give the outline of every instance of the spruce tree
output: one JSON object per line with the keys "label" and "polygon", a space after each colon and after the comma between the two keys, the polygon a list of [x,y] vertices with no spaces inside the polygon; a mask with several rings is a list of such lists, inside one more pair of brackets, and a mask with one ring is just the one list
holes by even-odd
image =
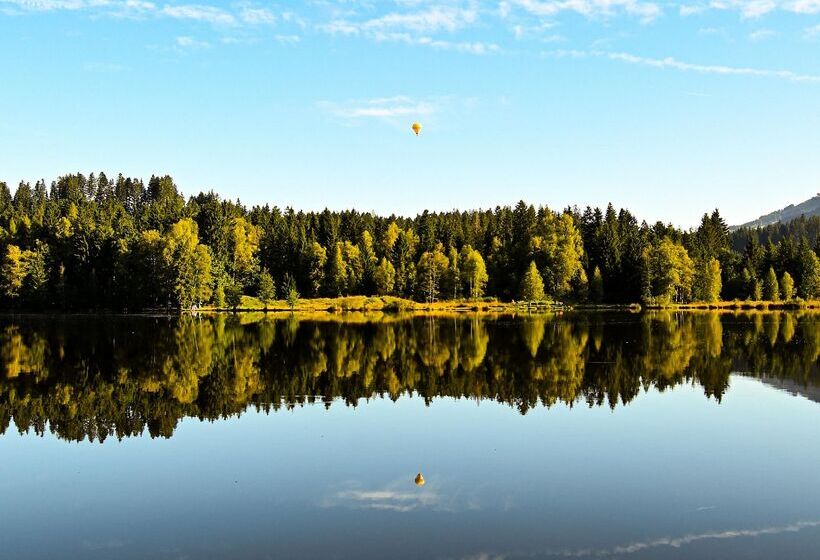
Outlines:
{"label": "spruce tree", "polygon": [[604,290],[602,274],[599,267],[595,266],[590,284],[590,296],[592,303],[599,304],[603,303],[604,297]]}

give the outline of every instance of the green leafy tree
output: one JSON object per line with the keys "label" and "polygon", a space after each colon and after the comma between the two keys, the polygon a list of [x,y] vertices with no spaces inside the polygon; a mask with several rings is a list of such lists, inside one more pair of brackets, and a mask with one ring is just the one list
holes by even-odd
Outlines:
{"label": "green leafy tree", "polygon": [[213,291],[213,304],[215,308],[220,309],[224,308],[226,304],[226,299],[225,288],[223,282],[218,281]]}
{"label": "green leafy tree", "polygon": [[707,259],[698,261],[695,265],[695,270],[693,284],[693,298],[697,301],[712,303],[719,301],[722,285],[720,263],[716,258],[712,257]]}
{"label": "green leafy tree", "polygon": [[525,301],[542,301],[545,297],[543,281],[534,261],[531,261],[529,267],[522,278],[520,290],[520,297]]}
{"label": "green leafy tree", "polygon": [[229,307],[235,311],[241,304],[243,295],[242,290],[240,286],[234,283],[230,283],[225,289],[225,293],[226,301]]}
{"label": "green leafy tree", "polygon": [[459,256],[455,247],[451,246],[448,251],[447,257],[448,261],[448,266],[442,278],[441,284],[442,292],[445,298],[458,299],[461,293],[461,275],[459,265]]}
{"label": "green leafy tree", "polygon": [[657,243],[653,244],[646,249],[650,278],[650,293],[652,298],[661,303],[674,302],[687,302],[691,296],[694,276],[694,266],[685,248],[679,243],[672,241],[669,237],[665,237]]}
{"label": "green leafy tree", "polygon": [[22,253],[18,246],[9,244],[6,248],[0,273],[2,276],[2,289],[4,297],[8,300],[14,301],[19,297],[26,274],[26,268]]}
{"label": "green leafy tree", "polygon": [[337,243],[331,256],[328,268],[328,272],[326,280],[328,293],[335,296],[347,295],[347,287],[348,273],[341,243]]}
{"label": "green leafy tree", "polygon": [[792,300],[794,296],[794,281],[792,277],[788,272],[784,272],[781,278],[780,284],[783,300],[788,301]]}
{"label": "green leafy tree", "polygon": [[465,285],[467,294],[473,299],[477,299],[482,297],[489,278],[484,260],[479,252],[468,245],[464,245],[460,254],[460,269],[462,272],[461,276]]}
{"label": "green leafy tree", "polygon": [[298,292],[295,280],[290,276],[288,276],[285,283],[286,289],[286,301],[292,312],[298,303],[300,296],[299,292]]}
{"label": "green leafy tree", "polygon": [[547,208],[535,227],[536,235],[531,236],[530,245],[530,251],[540,267],[545,270],[550,281],[548,287],[550,292],[557,297],[564,298],[571,292],[571,283],[573,278],[577,276],[582,267],[582,260],[584,255],[583,242],[580,231],[576,227],[572,216],[566,213],[558,215]]}
{"label": "green leafy tree", "polygon": [[395,270],[392,264],[383,256],[374,273],[374,278],[376,290],[376,293],[383,296],[391,294],[394,288],[395,276]]}
{"label": "green leafy tree", "polygon": [[325,280],[325,269],[327,261],[327,252],[325,248],[315,241],[311,243],[308,254],[307,261],[309,284],[309,294],[314,297],[319,295]]}
{"label": "green leafy tree", "polygon": [[346,274],[344,294],[359,294],[362,287],[364,276],[364,264],[360,249],[357,245],[347,241],[343,241],[342,248],[343,258],[347,275]]}
{"label": "green leafy tree", "polygon": [[417,279],[416,284],[419,290],[419,294],[426,302],[431,303],[437,301],[439,293],[440,282],[447,270],[449,263],[448,259],[443,253],[441,243],[431,251],[425,251],[422,255],[416,268]]}
{"label": "green leafy tree", "polygon": [[260,239],[260,229],[251,223],[243,217],[235,217],[232,222],[230,228],[229,242],[230,268],[233,280],[240,283],[243,287],[247,286],[255,275],[259,266],[257,255]]}
{"label": "green leafy tree", "polygon": [[771,266],[764,278],[762,295],[764,300],[775,302],[780,301],[780,290],[777,278],[774,270]]}
{"label": "green leafy tree", "polygon": [[258,295],[264,306],[264,309],[267,310],[270,303],[275,299],[276,295],[275,285],[272,277],[266,268],[261,270],[259,280]]}
{"label": "green leafy tree", "polygon": [[163,275],[170,279],[171,299],[183,310],[210,300],[212,283],[211,272],[212,261],[210,251],[206,246],[199,244],[197,223],[189,218],[184,218],[171,226],[163,241],[164,245],[163,250],[164,266],[167,272]]}

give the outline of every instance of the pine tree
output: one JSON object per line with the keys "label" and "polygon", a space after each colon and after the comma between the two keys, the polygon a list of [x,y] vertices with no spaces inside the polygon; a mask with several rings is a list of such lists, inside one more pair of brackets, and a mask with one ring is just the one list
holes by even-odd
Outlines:
{"label": "pine tree", "polygon": [[604,299],[604,288],[602,275],[599,266],[594,267],[592,279],[590,282],[590,297],[592,302],[596,304],[601,304]]}
{"label": "pine tree", "polygon": [[762,300],[763,292],[762,283],[758,279],[753,280],[753,284],[751,296],[751,300],[758,301]]}
{"label": "pine tree", "polygon": [[589,283],[586,271],[581,267],[572,282],[572,289],[575,300],[578,302],[584,303],[588,301],[589,297]]}
{"label": "pine tree", "polygon": [[798,251],[799,280],[797,290],[799,296],[804,299],[808,300],[813,298],[820,294],[820,261],[817,256],[804,237],[801,241]]}

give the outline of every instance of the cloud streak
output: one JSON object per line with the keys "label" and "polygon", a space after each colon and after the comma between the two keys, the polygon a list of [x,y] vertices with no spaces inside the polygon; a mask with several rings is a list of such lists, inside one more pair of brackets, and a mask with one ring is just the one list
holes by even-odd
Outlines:
{"label": "cloud streak", "polygon": [[662,10],[660,6],[652,2],[644,2],[637,0],[508,0],[503,3],[507,6],[502,10],[502,14],[510,12],[512,7],[518,8],[531,15],[542,17],[551,17],[556,16],[563,12],[573,12],[589,18],[609,18],[624,14],[637,18],[646,23],[651,22],[662,15]]}
{"label": "cloud streak", "polygon": [[210,6],[200,5],[178,5],[176,6],[167,6],[163,7],[160,13],[166,16],[177,19],[185,19],[205,22],[218,25],[234,25],[238,22],[233,15],[221,9]]}
{"label": "cloud streak", "polygon": [[612,60],[661,69],[671,69],[688,72],[707,74],[760,77],[765,78],[775,78],[795,82],[803,82],[820,83],[820,75],[814,75],[797,73],[789,70],[775,70],[746,67],[738,67],[723,65],[697,64],[680,61],[672,57],[658,58],[643,57],[621,52],[612,52],[610,53],[596,53],[596,56],[605,56]]}
{"label": "cloud streak", "polygon": [[351,120],[373,118],[389,120],[395,118],[413,116],[426,116],[436,112],[437,108],[435,104],[429,101],[419,101],[407,96],[395,96],[383,98],[377,98],[366,100],[356,100],[341,104],[329,102],[321,102],[318,107],[338,117]]}
{"label": "cloud streak", "polygon": [[559,50],[544,53],[544,55],[561,58],[582,58],[586,57],[603,58],[619,62],[664,70],[673,70],[703,74],[734,76],[742,76],[778,79],[801,83],[820,83],[820,75],[798,73],[790,70],[765,69],[714,64],[702,64],[685,62],[671,57],[657,58],[641,56],[623,52],[569,50]]}

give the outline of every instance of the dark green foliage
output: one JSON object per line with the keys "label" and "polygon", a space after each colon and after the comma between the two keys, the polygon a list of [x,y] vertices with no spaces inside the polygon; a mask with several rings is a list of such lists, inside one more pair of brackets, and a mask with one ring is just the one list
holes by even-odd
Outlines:
{"label": "dark green foliage", "polygon": [[[560,212],[527,204],[478,211],[426,212],[411,218],[346,211],[303,212],[266,206],[245,207],[238,201],[223,200],[213,192],[197,194],[186,202],[170,176],[152,176],[148,181],[101,173],[65,175],[51,184],[22,182],[13,192],[0,182],[0,306],[7,309],[136,310],[151,308],[182,308],[207,304],[237,306],[243,293],[269,294],[268,278],[282,299],[288,297],[288,277],[309,297],[344,295],[392,295],[423,300],[492,297],[508,301],[519,296],[521,281],[533,261],[543,281],[546,294],[561,300],[627,304],[664,295],[676,301],[714,293],[704,288],[704,272],[691,281],[686,274],[665,278],[667,249],[674,249],[679,262],[711,263],[710,286],[720,285],[722,299],[753,298],[771,268],[779,279],[786,273],[793,279],[795,297],[814,298],[820,290],[820,265],[818,261],[820,218],[804,218],[758,230],[729,231],[717,211],[704,215],[698,228],[684,232],[667,224],[639,222],[627,209],[570,208]],[[715,261],[722,277],[717,283]]]}

